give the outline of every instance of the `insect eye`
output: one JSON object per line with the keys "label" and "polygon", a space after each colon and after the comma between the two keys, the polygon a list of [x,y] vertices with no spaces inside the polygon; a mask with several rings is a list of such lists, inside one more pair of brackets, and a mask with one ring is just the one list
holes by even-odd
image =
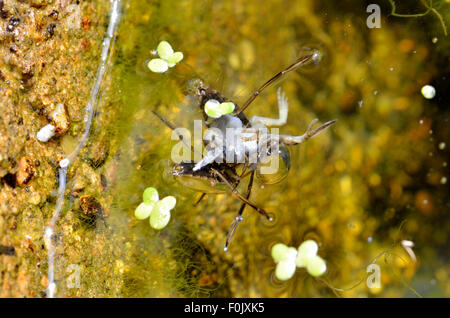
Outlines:
{"label": "insect eye", "polygon": [[279,151],[268,156],[268,161],[260,164],[257,168],[257,176],[263,184],[275,184],[279,182],[285,178],[288,174],[290,167],[290,154],[288,148],[280,144]]}

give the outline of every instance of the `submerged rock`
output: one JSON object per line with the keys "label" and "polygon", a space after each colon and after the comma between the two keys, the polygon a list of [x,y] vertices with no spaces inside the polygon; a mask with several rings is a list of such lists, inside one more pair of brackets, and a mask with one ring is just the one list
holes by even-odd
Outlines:
{"label": "submerged rock", "polygon": [[69,121],[67,112],[65,107],[62,103],[58,103],[55,108],[55,109],[50,115],[50,117],[52,121],[52,123],[55,128],[55,135],[59,136],[60,135],[64,134],[69,129],[70,125],[70,121]]}
{"label": "submerged rock", "polygon": [[84,195],[80,197],[80,206],[82,210],[85,215],[91,215],[100,214],[102,211],[102,207],[101,205],[96,198],[90,195]]}

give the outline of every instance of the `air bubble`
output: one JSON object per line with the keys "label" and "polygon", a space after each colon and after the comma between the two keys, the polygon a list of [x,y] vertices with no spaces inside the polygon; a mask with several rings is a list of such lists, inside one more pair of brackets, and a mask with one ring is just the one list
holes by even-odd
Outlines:
{"label": "air bubble", "polygon": [[259,218],[259,220],[265,228],[275,228],[278,224],[280,220],[278,216],[271,212],[267,212],[268,216],[269,217],[263,217]]}
{"label": "air bubble", "polygon": [[430,85],[426,85],[422,87],[421,92],[423,96],[427,99],[431,99],[435,97],[436,93],[436,91],[434,87]]}

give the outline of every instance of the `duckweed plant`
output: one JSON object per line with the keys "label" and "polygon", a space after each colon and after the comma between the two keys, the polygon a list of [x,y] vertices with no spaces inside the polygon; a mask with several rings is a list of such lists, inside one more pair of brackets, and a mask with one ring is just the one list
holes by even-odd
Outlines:
{"label": "duckweed plant", "polygon": [[304,241],[299,247],[298,250],[293,247],[289,247],[282,243],[278,243],[273,246],[271,250],[271,254],[274,260],[277,264],[275,275],[278,279],[283,281],[292,278],[295,272],[296,268],[306,268],[307,271],[311,276],[316,277],[320,276],[325,273],[327,267],[325,262],[321,257],[317,255],[318,247],[317,243],[313,240]]}
{"label": "duckweed plant", "polygon": [[156,58],[149,61],[148,68],[153,72],[160,73],[164,73],[170,68],[175,66],[179,62],[183,59],[183,52],[175,52],[170,44],[166,41],[161,41],[158,46],[156,50],[157,53],[160,58]]}
{"label": "duckweed plant", "polygon": [[204,109],[206,114],[210,117],[214,118],[218,118],[224,115],[230,114],[234,111],[235,107],[234,103],[230,102],[224,102],[220,103],[220,102],[214,99],[210,99],[205,103],[205,107]]}
{"label": "duckweed plant", "polygon": [[139,204],[135,211],[135,217],[140,220],[145,220],[143,219],[149,218],[149,222],[151,227],[157,230],[161,230],[167,225],[170,220],[171,215],[170,211],[175,207],[176,203],[176,198],[172,196],[168,196],[160,200],[158,192],[155,188],[149,187],[144,190],[143,195],[143,202]]}

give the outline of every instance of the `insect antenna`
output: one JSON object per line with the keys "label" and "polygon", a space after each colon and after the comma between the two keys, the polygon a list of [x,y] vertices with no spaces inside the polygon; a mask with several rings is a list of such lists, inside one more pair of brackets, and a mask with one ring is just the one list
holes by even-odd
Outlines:
{"label": "insect antenna", "polygon": [[301,57],[295,62],[291,65],[286,68],[275,75],[267,81],[254,92],[247,100],[243,105],[234,115],[237,116],[241,114],[265,88],[269,86],[282,76],[287,73],[294,70],[303,65],[313,60],[313,61],[317,59],[319,55],[319,52],[314,52],[309,54],[308,54]]}
{"label": "insect antenna", "polygon": [[172,130],[176,132],[180,140],[187,146],[191,148],[191,151],[198,153],[194,148],[193,146],[186,143],[182,134],[177,131],[176,127],[161,115],[155,111],[153,110],[151,111],[168,127]]}

